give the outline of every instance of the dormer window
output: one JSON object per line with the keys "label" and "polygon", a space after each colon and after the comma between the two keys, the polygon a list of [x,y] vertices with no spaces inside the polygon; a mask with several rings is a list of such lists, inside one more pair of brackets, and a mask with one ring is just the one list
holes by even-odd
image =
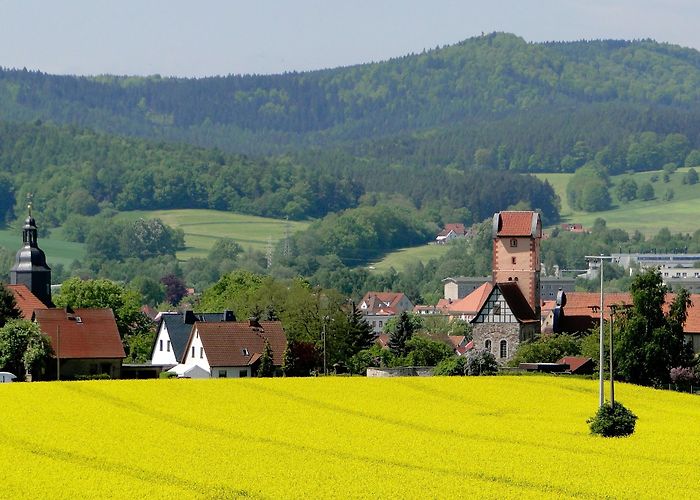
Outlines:
{"label": "dormer window", "polygon": [[242,351],[242,355],[247,356],[249,356],[249,352],[247,348],[242,348],[241,353]]}

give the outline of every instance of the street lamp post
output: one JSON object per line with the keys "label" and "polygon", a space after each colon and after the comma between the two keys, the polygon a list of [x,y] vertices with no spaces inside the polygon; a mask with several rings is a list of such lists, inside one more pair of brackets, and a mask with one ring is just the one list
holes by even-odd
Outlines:
{"label": "street lamp post", "polygon": [[326,324],[329,319],[329,317],[324,315],[323,319],[322,332],[323,354],[323,369],[324,375],[327,375],[327,367],[326,344]]}
{"label": "street lamp post", "polygon": [[611,260],[613,256],[606,256],[602,255],[596,256],[586,256],[586,260],[597,260],[599,263],[600,285],[600,314],[599,353],[599,406],[602,407],[604,403],[604,291],[603,286],[604,270],[604,260]]}

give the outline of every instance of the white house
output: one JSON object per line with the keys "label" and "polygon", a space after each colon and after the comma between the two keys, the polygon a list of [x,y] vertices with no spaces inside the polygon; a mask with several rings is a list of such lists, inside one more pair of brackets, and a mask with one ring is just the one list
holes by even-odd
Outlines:
{"label": "white house", "polygon": [[282,367],[283,355],[288,343],[280,321],[259,321],[251,320],[243,322],[230,321],[220,322],[195,322],[184,349],[180,364],[169,371],[181,374],[195,374],[190,376],[218,378],[241,378],[255,375],[265,346],[265,341],[269,342],[272,350],[273,366]]}
{"label": "white house", "polygon": [[372,327],[375,334],[381,333],[388,320],[400,314],[404,311],[410,311],[414,307],[411,301],[402,292],[367,292],[359,304],[359,309],[365,319]]}
{"label": "white house", "polygon": [[186,311],[182,313],[174,313],[166,312],[161,314],[154,343],[151,352],[151,364],[166,367],[177,365],[182,357],[187,342],[195,322],[208,322],[235,321],[235,317],[232,311],[225,311],[221,313],[195,313],[191,311]]}

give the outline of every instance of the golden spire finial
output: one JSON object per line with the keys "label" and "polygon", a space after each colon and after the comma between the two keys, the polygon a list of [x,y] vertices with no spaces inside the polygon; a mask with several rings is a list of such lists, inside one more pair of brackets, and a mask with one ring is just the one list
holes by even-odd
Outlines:
{"label": "golden spire finial", "polygon": [[31,193],[27,193],[26,197],[27,199],[27,203],[28,213],[31,218],[32,215],[32,206],[33,194]]}

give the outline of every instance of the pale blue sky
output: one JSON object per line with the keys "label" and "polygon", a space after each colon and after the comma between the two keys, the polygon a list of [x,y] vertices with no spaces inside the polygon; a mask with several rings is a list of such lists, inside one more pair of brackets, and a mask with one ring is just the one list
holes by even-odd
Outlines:
{"label": "pale blue sky", "polygon": [[273,73],[326,68],[381,60],[459,41],[484,32],[503,31],[515,33],[530,41],[602,38],[650,38],[700,49],[700,1],[696,0],[375,0],[229,0],[118,0],[0,0],[0,66],[33,69],[60,74],[110,74],[199,76],[247,73]]}

